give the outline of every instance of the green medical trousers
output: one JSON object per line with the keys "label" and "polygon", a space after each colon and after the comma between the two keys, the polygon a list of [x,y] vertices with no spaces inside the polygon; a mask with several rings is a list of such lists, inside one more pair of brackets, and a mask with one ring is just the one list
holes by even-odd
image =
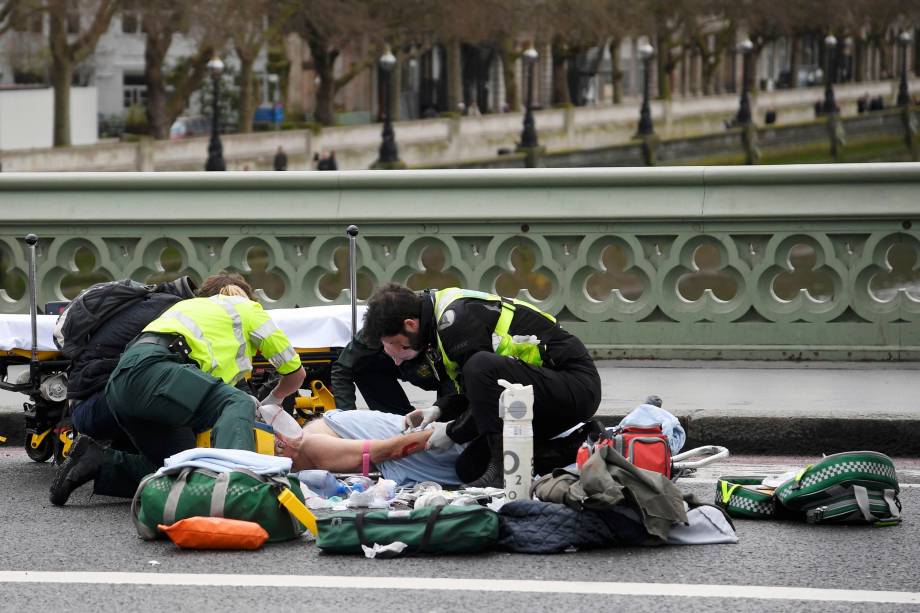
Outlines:
{"label": "green medical trousers", "polygon": [[117,422],[138,449],[139,455],[107,449],[102,467],[94,483],[94,493],[111,496],[132,497],[142,478],[162,466],[165,458],[195,446],[196,433],[212,428],[212,447],[254,451],[254,428],[255,406],[252,398],[242,391],[200,370],[196,365],[181,363],[179,356],[164,347],[153,344],[139,344],[127,349],[113,372],[105,389],[106,400]]}

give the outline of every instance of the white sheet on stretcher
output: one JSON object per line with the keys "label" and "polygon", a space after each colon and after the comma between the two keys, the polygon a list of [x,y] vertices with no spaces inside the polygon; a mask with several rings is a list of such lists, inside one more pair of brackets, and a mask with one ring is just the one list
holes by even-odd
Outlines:
{"label": "white sheet on stretcher", "polygon": [[[290,309],[271,309],[267,310],[275,322],[286,334],[295,348],[304,349],[331,347],[344,347],[351,339],[351,305],[330,305],[325,306]],[[28,315],[12,314],[0,314],[0,350],[20,349],[27,350],[31,349],[31,323]],[[38,350],[43,351],[58,351],[52,340],[52,331],[58,315],[38,315],[37,326]],[[362,325],[365,306],[359,304],[357,314],[358,328]]]}

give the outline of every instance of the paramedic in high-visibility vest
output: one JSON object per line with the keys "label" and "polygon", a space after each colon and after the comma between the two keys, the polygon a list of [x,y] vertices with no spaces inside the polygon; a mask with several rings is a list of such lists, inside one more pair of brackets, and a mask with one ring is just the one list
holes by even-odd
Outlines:
{"label": "paramedic in high-visibility vest", "polygon": [[433,426],[434,431],[427,444],[429,449],[446,448],[455,443],[470,443],[457,462],[457,474],[471,487],[503,487],[502,422],[498,413],[498,400],[504,388],[496,382],[501,379],[534,387],[533,423],[535,452],[555,436],[592,417],[600,404],[601,384],[597,369],[583,342],[560,327],[553,317],[528,303],[482,292],[451,288],[421,296],[403,285],[392,283],[378,288],[368,301],[364,325],[365,340],[383,346],[384,351],[398,363],[426,353],[440,376],[452,380],[455,394],[439,397],[432,407],[415,410],[406,416],[406,426]]}
{"label": "paramedic in high-visibility vest", "polygon": [[251,288],[239,274],[217,274],[205,280],[196,298],[178,302],[146,326],[121,357],[105,388],[105,398],[114,417],[140,454],[132,454],[106,448],[88,436],[79,436],[51,484],[51,503],[63,506],[76,488],[92,480],[95,494],[132,498],[141,479],[161,466],[165,458],[196,445],[196,433],[211,429],[212,446],[229,449],[254,450],[255,399],[234,386],[251,372],[253,356],[259,351],[282,377],[264,403],[278,403],[298,389],[306,376],[300,358],[288,339],[254,298]]}

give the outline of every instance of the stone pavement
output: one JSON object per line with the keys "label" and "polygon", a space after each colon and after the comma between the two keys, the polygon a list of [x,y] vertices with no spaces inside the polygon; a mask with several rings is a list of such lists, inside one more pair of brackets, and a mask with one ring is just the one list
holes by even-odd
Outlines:
{"label": "stone pavement", "polygon": [[[811,455],[868,448],[895,456],[920,455],[920,363],[761,362],[733,361],[634,361],[606,360],[597,362],[603,383],[603,395],[598,417],[612,425],[652,393],[664,399],[663,407],[679,417],[688,433],[687,449],[704,444],[724,445],[734,454]],[[23,436],[22,395],[0,392],[0,434],[8,437],[7,445],[21,445]],[[413,404],[424,405],[434,399],[430,393],[408,387]]]}

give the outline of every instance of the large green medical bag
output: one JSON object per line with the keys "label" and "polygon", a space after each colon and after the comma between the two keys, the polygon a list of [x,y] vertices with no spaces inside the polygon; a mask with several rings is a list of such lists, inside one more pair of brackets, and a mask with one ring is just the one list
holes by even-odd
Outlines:
{"label": "large green medical bag", "polygon": [[472,506],[461,506],[427,507],[410,511],[396,511],[342,512],[318,519],[317,547],[329,553],[362,553],[362,545],[372,548],[374,544],[386,545],[398,541],[408,544],[404,553],[421,553],[446,554],[473,553],[491,549],[498,537],[499,522],[497,513],[487,508],[476,505]]}
{"label": "large green medical bag", "polygon": [[184,468],[176,474],[148,475],[140,484],[132,502],[132,517],[139,536],[147,541],[162,537],[157,528],[158,523],[169,525],[179,520],[196,516],[222,517],[256,522],[269,533],[269,542],[289,540],[301,535],[305,528],[279,501],[279,495],[288,489],[302,503],[303,497],[299,481],[293,476],[264,476],[245,470],[218,473],[202,468]]}
{"label": "large green medical bag", "polygon": [[877,525],[888,525],[900,522],[901,503],[898,499],[899,487],[895,468],[891,459],[882,453],[867,451],[854,451],[827,456],[817,463],[806,467],[793,478],[781,484],[774,493],[779,504],[792,511],[801,514],[808,523],[871,523]]}

